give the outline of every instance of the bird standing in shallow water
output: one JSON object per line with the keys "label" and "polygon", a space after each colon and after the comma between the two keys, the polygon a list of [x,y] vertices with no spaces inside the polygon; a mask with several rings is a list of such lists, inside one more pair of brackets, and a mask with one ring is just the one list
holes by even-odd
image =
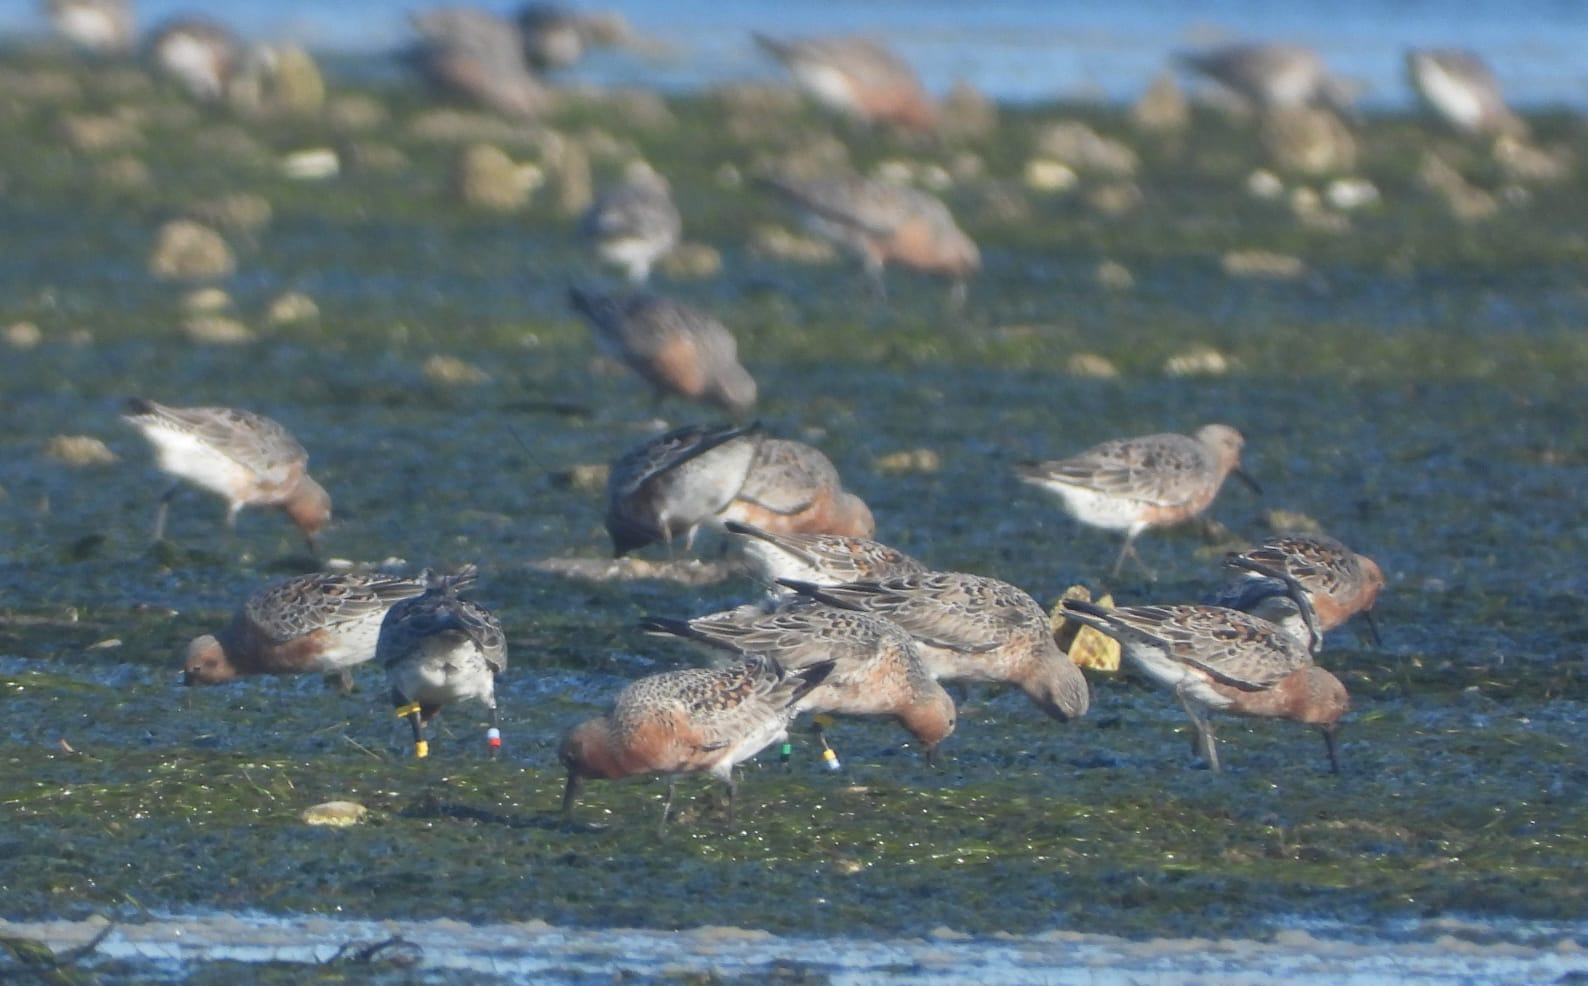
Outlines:
{"label": "bird standing in shallow water", "polygon": [[668,181],[644,161],[635,161],[626,170],[624,180],[602,192],[583,215],[579,230],[593,244],[599,257],[609,264],[624,269],[630,284],[645,284],[653,265],[678,245],[682,231],[682,216],[672,200]]}
{"label": "bird standing in shallow water", "polygon": [[923,665],[936,680],[1003,682],[1019,686],[1042,712],[1063,722],[1084,715],[1089,707],[1089,690],[1082,672],[1057,645],[1047,615],[1026,592],[1006,582],[966,573],[934,571],[870,582],[832,586],[786,581],[781,584],[821,602],[878,616],[898,624],[918,642]]}
{"label": "bird standing in shallow water", "polygon": [[666,394],[711,404],[733,414],[744,414],[754,405],[757,395],[756,382],[738,360],[737,341],[722,322],[680,301],[647,294],[607,295],[572,287],[569,294],[571,306],[588,320],[604,353],[627,364],[655,387],[659,397]]}
{"label": "bird standing in shallow water", "polygon": [[490,723],[486,742],[492,758],[500,752],[501,742],[494,679],[507,667],[506,639],[499,621],[486,609],[457,596],[455,578],[429,577],[426,592],[393,604],[380,627],[375,656],[387,672],[393,702],[399,716],[409,719],[413,730],[415,757],[427,757],[429,750],[424,728],[444,705],[472,697],[489,709]]}
{"label": "bird standing in shallow water", "polygon": [[[1349,709],[1349,696],[1337,677],[1316,666],[1308,649],[1277,625],[1235,610],[1206,606],[1138,606],[1109,609],[1081,600],[1065,600],[1063,615],[1118,640],[1126,656],[1158,684],[1171,688],[1192,721],[1196,748],[1212,770],[1220,769],[1210,711],[1253,717],[1283,718],[1315,726],[1323,734],[1332,772],[1339,770],[1335,736],[1338,721]],[[1305,594],[1296,594],[1297,606],[1307,607]]]}
{"label": "bird standing in shallow water", "polygon": [[758,657],[721,669],[682,669],[641,678],[621,690],[608,713],[577,725],[564,739],[559,756],[568,773],[562,805],[564,816],[570,819],[580,786],[586,779],[614,779],[643,774],[668,774],[668,787],[659,829],[664,832],[671,807],[676,774],[706,771],[727,784],[728,822],[734,821],[735,766],[786,736],[800,699],[824,680],[834,667],[830,660],[790,674],[770,660]]}
{"label": "bird standing in shallow water", "polygon": [[730,519],[724,526],[750,567],[752,576],[767,587],[774,605],[797,595],[778,583],[784,579],[823,585],[873,581],[927,571],[926,566],[897,550],[869,538],[834,534],[773,532]]}
{"label": "bird standing in shallow water", "polygon": [[1231,555],[1225,563],[1240,575],[1207,600],[1208,604],[1246,611],[1281,626],[1306,645],[1309,640],[1302,613],[1294,601],[1294,590],[1282,579],[1263,574],[1266,569],[1293,579],[1310,604],[1320,634],[1335,629],[1360,612],[1375,643],[1379,641],[1371,610],[1386,580],[1374,559],[1355,553],[1335,539],[1320,535],[1289,534],[1270,538],[1254,548]]}
{"label": "bird standing in shallow water", "polygon": [[1105,529],[1126,531],[1126,538],[1112,570],[1117,577],[1127,555],[1152,576],[1133,548],[1135,538],[1146,529],[1174,525],[1199,514],[1212,503],[1227,476],[1233,472],[1258,493],[1261,489],[1239,466],[1244,437],[1230,425],[1212,424],[1200,428],[1194,436],[1167,433],[1105,442],[1067,459],[1023,464],[1017,471],[1021,479],[1059,495],[1068,514],[1085,524]]}
{"label": "bird standing in shallow water", "polygon": [[[224,629],[192,639],[184,656],[184,683],[189,685],[225,683],[243,675],[337,671],[346,679],[347,669],[374,657],[383,620],[393,604],[426,592],[428,580],[393,575],[349,573],[316,573],[286,580],[253,593]],[[451,577],[461,587],[475,578],[471,568]]]}
{"label": "bird standing in shallow water", "polygon": [[832,660],[833,672],[799,702],[802,711],[866,716],[891,715],[920,741],[928,763],[935,762],[937,746],[954,731],[957,716],[953,701],[926,669],[914,640],[899,626],[883,618],[805,600],[770,614],[733,610],[687,620],[650,617],[640,622],[643,630],[687,639],[715,653],[727,652],[738,656],[763,655],[791,672]]}
{"label": "bird standing in shallow water", "polygon": [[717,526],[733,520],[777,533],[808,533],[868,537],[875,533],[875,522],[869,507],[858,496],[844,490],[837,469],[822,451],[798,441],[762,436],[759,441],[743,483],[732,499],[715,517]]}
{"label": "bird standing in shallow water", "polygon": [[[234,530],[237,513],[247,505],[279,506],[298,527],[313,554],[317,535],[331,519],[330,495],[307,473],[308,453],[284,427],[267,417],[227,407],[172,407],[136,397],[128,402],[123,419],[139,429],[155,448],[160,469],[174,477],[192,482],[227,499],[226,527]],[[180,489],[180,482],[161,496],[152,537],[162,541],[169,502]]]}
{"label": "bird standing in shallow water", "polygon": [[660,540],[670,545],[677,535],[684,534],[688,551],[700,526],[714,521],[718,513],[729,505],[746,481],[761,436],[758,424],[744,426],[686,426],[656,437],[625,453],[612,465],[608,480],[606,526],[617,557]]}
{"label": "bird standing in shallow water", "polygon": [[837,174],[819,178],[761,177],[758,182],[795,206],[811,231],[859,257],[870,286],[879,296],[887,297],[883,273],[888,262],[952,280],[952,301],[962,303],[968,279],[980,270],[981,258],[975,242],[959,228],[946,206],[937,198],[916,189],[850,174]]}

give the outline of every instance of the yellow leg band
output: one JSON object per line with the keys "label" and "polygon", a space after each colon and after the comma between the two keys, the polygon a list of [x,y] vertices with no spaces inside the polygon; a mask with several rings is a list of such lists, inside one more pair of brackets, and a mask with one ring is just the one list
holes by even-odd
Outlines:
{"label": "yellow leg band", "polygon": [[398,707],[395,711],[395,715],[400,718],[405,718],[420,712],[420,704],[416,702]]}
{"label": "yellow leg band", "polygon": [[424,740],[420,740],[415,742],[414,751],[416,758],[427,758],[429,750],[428,747],[428,742]]}

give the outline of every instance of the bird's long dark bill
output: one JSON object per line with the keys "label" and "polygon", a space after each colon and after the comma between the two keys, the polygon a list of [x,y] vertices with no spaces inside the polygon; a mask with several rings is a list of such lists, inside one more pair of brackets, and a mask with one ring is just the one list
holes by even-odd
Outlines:
{"label": "bird's long dark bill", "polygon": [[580,779],[574,772],[570,771],[565,787],[562,803],[562,811],[565,816],[571,816],[580,786]]}
{"label": "bird's long dark bill", "polygon": [[1261,487],[1257,481],[1248,473],[1238,467],[1232,470],[1232,473],[1242,481],[1256,494],[1261,496],[1263,492]]}
{"label": "bird's long dark bill", "polygon": [[1324,739],[1332,773],[1338,774],[1340,770],[1337,752],[1336,731],[1334,726],[1319,727]]}

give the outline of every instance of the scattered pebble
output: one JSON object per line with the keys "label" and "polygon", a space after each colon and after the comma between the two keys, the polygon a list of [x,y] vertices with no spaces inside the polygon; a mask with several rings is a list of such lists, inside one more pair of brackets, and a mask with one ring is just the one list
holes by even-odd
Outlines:
{"label": "scattered pebble", "polygon": [[1062,162],[1046,158],[1036,158],[1027,161],[1024,168],[1023,179],[1026,186],[1034,191],[1049,193],[1071,190],[1078,182],[1078,177],[1075,171]]}
{"label": "scattered pebble", "polygon": [[1228,373],[1234,362],[1226,355],[1211,347],[1205,346],[1197,346],[1171,357],[1165,362],[1164,371],[1169,376],[1214,376]]}
{"label": "scattered pebble", "polygon": [[286,292],[272,301],[267,311],[266,318],[269,323],[275,325],[290,324],[311,321],[319,317],[318,305],[308,296],[300,292]]}
{"label": "scattered pebble", "polygon": [[423,374],[429,382],[450,386],[481,384],[490,381],[490,375],[481,368],[456,357],[438,354],[430,357],[423,363]]}
{"label": "scattered pebble", "polygon": [[467,207],[497,212],[511,212],[522,208],[529,203],[530,188],[521,175],[517,165],[507,153],[494,144],[471,144],[460,152],[453,173],[453,190],[455,197]]}
{"label": "scattered pebble", "polygon": [[100,439],[89,436],[79,436],[57,435],[50,439],[45,448],[46,458],[74,467],[84,467],[114,463],[119,459]]}
{"label": "scattered pebble", "polygon": [[719,251],[711,245],[697,242],[688,241],[681,243],[659,262],[659,268],[670,277],[682,279],[708,278],[718,275],[722,269],[722,260]]}
{"label": "scattered pebble", "polygon": [[940,453],[927,447],[887,453],[877,458],[873,467],[880,473],[892,475],[910,473],[934,473],[940,471],[942,465]]}
{"label": "scattered pebble", "polygon": [[1134,287],[1134,277],[1126,266],[1116,261],[1110,260],[1102,260],[1094,272],[1095,279],[1099,285],[1110,290],[1128,290]]}
{"label": "scattered pebble", "polygon": [[1136,152],[1122,142],[1101,135],[1084,122],[1070,120],[1058,122],[1041,129],[1036,135],[1035,146],[1045,156],[1059,160],[1079,171],[1118,177],[1131,177],[1137,172],[1139,161]]}
{"label": "scattered pebble", "polygon": [[1339,174],[1355,167],[1357,156],[1356,142],[1350,131],[1335,113],[1323,109],[1305,107],[1267,113],[1264,117],[1261,134],[1263,143],[1271,158],[1281,170],[1309,175]]}
{"label": "scattered pebble", "polygon": [[205,287],[188,292],[182,299],[181,304],[184,310],[194,313],[212,313],[231,308],[232,300],[228,293],[217,287]]}
{"label": "scattered pebble", "polygon": [[610,466],[605,463],[595,463],[593,464],[577,464],[561,476],[572,489],[587,493],[605,493],[610,473]]}
{"label": "scattered pebble", "polygon": [[179,219],[168,222],[159,229],[148,263],[149,271],[153,276],[164,279],[191,280],[219,279],[230,276],[235,270],[235,260],[231,250],[222,236],[210,228],[192,220]]}
{"label": "scattered pebble", "polygon": [[1306,272],[1306,266],[1300,258],[1265,250],[1232,250],[1221,256],[1221,267],[1226,274],[1233,277],[1284,280],[1298,278]]}
{"label": "scattered pebble", "polygon": [[1144,94],[1131,109],[1130,117],[1135,126],[1150,133],[1163,133],[1176,132],[1184,129],[1190,124],[1190,114],[1188,101],[1172,75],[1162,71],[1154,79]]}
{"label": "scattered pebble", "polygon": [[2,333],[6,343],[14,349],[30,349],[36,347],[43,339],[43,333],[35,323],[28,321],[20,321],[7,326]]}
{"label": "scattered pebble", "polygon": [[804,264],[823,264],[830,263],[837,259],[837,251],[832,243],[824,239],[795,233],[780,225],[764,224],[755,227],[751,233],[750,250],[758,255]]}
{"label": "scattered pebble", "polygon": [[1252,172],[1246,180],[1246,188],[1254,197],[1267,200],[1278,199],[1284,192],[1284,185],[1282,180],[1271,171],[1264,169],[1259,169]]}
{"label": "scattered pebble", "polygon": [[1352,210],[1376,204],[1380,201],[1380,194],[1376,186],[1369,180],[1362,178],[1342,178],[1331,181],[1326,187],[1324,196],[1330,205],[1337,209]]}
{"label": "scattered pebble", "polygon": [[309,807],[303,810],[300,817],[306,824],[319,826],[348,827],[358,824],[365,820],[369,810],[364,806],[355,802],[338,800],[327,802]]}
{"label": "scattered pebble", "polygon": [[1102,355],[1087,352],[1071,353],[1067,359],[1065,369],[1069,375],[1086,378],[1101,379],[1113,379],[1120,376],[1120,371],[1114,363]]}
{"label": "scattered pebble", "polygon": [[198,315],[185,320],[181,329],[188,340],[198,343],[226,345],[252,342],[256,334],[247,326],[238,320],[218,315]]}
{"label": "scattered pebble", "polygon": [[341,168],[340,160],[335,150],[330,148],[312,148],[289,153],[282,161],[281,168],[284,175],[295,180],[323,180],[339,175]]}

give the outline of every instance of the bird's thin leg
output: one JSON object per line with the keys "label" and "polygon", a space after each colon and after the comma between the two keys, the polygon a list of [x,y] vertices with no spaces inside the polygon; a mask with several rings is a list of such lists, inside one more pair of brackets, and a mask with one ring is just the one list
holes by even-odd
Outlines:
{"label": "bird's thin leg", "polygon": [[665,799],[658,830],[659,837],[665,834],[667,824],[674,797],[677,777],[669,776],[667,783]]}
{"label": "bird's thin leg", "polygon": [[156,543],[163,541],[167,515],[170,502],[177,495],[181,488],[181,483],[174,485],[164,492],[158,501],[152,539]]}

